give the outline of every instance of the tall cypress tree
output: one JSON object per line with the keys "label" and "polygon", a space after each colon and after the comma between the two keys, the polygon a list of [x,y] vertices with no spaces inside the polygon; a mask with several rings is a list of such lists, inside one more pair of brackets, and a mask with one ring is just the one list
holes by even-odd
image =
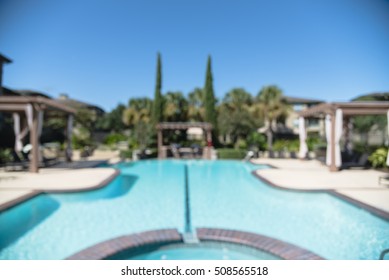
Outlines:
{"label": "tall cypress tree", "polygon": [[205,121],[211,123],[213,127],[213,135],[214,141],[218,139],[214,136],[216,136],[217,128],[217,118],[215,104],[216,106],[216,100],[214,95],[213,84],[213,79],[211,67],[211,56],[208,56],[207,66],[206,73],[206,79],[204,89],[204,97],[205,117]]}
{"label": "tall cypress tree", "polygon": [[163,115],[162,116],[163,107],[163,103],[161,91],[162,85],[162,81],[161,60],[161,56],[159,52],[157,55],[157,62],[156,79],[156,83],[154,99],[152,114],[152,120],[154,124],[156,124],[163,120],[162,119]]}

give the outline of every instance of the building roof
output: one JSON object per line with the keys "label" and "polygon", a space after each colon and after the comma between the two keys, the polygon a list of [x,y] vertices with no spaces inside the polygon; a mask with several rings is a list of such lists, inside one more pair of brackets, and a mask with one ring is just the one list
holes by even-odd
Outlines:
{"label": "building roof", "polygon": [[30,90],[16,90],[3,87],[3,95],[6,96],[36,96],[52,99],[50,96],[44,93],[36,91]]}
{"label": "building roof", "polygon": [[389,92],[376,92],[374,93],[366,94],[358,96],[357,97],[352,99],[351,101],[389,101]]}
{"label": "building roof", "polygon": [[323,116],[327,114],[334,115],[337,109],[341,109],[344,116],[370,115],[378,115],[387,114],[389,107],[389,102],[379,101],[355,101],[353,102],[347,102],[327,103],[323,103],[309,108],[300,112],[299,115],[303,117],[318,117]]}
{"label": "building roof", "polygon": [[44,93],[32,90],[11,90],[14,92],[22,96],[37,96],[46,98],[51,99],[53,99],[50,96]]}
{"label": "building roof", "polygon": [[311,99],[295,97],[288,96],[284,96],[284,99],[287,103],[292,104],[317,104],[325,102],[323,100]]}
{"label": "building roof", "polygon": [[84,108],[86,108],[97,111],[98,114],[102,114],[105,112],[101,107],[88,103],[74,99],[70,98],[69,97],[67,94],[62,94],[55,100],[58,101],[58,102],[70,107],[77,109]]}

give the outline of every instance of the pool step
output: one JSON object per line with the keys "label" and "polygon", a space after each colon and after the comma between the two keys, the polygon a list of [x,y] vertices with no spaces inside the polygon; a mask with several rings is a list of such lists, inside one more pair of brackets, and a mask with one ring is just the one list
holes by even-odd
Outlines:
{"label": "pool step", "polygon": [[182,238],[184,243],[188,244],[192,244],[199,243],[199,240],[196,233],[194,232],[186,232],[182,234]]}

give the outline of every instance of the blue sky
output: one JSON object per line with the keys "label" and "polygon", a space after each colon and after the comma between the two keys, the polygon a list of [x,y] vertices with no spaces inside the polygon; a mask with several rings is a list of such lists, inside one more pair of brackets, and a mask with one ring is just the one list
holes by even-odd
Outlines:
{"label": "blue sky", "polygon": [[212,55],[215,94],[220,98],[233,87],[243,87],[255,96],[263,85],[277,84],[288,96],[314,98],[329,101],[344,101],[365,93],[389,91],[389,0],[383,0],[222,0],[57,0],[0,0],[0,52],[15,61],[4,67],[4,85],[16,89],[31,89],[45,92],[54,97],[65,92],[74,98],[96,104],[110,111],[120,102],[127,104],[128,98],[145,96],[153,97],[155,84],[156,52],[162,53],[163,91],[181,91],[186,94],[195,88],[204,86],[206,62],[208,54]]}

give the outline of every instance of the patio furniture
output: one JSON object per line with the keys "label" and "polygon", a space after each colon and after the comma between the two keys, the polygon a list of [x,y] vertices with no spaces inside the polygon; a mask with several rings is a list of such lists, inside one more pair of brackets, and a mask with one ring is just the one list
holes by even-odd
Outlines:
{"label": "patio furniture", "polygon": [[368,159],[369,155],[366,153],[364,153],[360,155],[355,155],[353,156],[351,161],[342,163],[341,169],[356,168],[364,168],[364,169],[369,167],[368,163],[369,165]]}
{"label": "patio furniture", "polygon": [[[379,176],[378,183],[380,185],[382,184],[389,185],[389,174],[387,174]],[[382,182],[383,181],[385,182]]]}

